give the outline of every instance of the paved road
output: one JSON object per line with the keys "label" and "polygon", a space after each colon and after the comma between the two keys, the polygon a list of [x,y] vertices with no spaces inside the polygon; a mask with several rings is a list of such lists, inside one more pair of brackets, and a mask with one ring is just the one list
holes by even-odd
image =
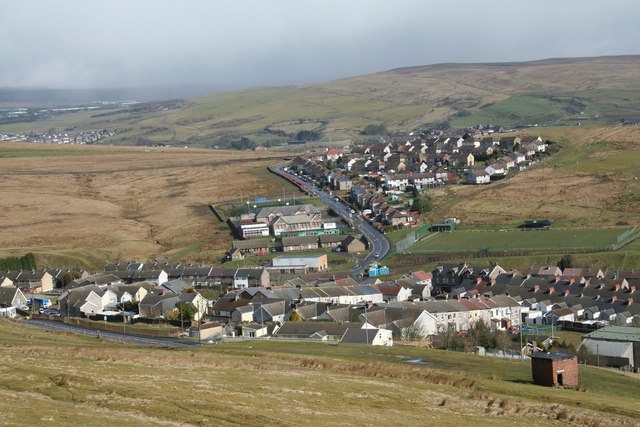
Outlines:
{"label": "paved road", "polygon": [[382,258],[389,252],[391,245],[387,238],[368,222],[358,215],[351,213],[351,208],[342,202],[336,202],[335,198],[314,184],[302,178],[288,173],[283,170],[281,166],[276,166],[271,168],[277,173],[283,176],[297,179],[306,183],[308,191],[341,216],[348,222],[352,223],[369,241],[371,250],[364,259],[360,260],[356,266],[352,269],[352,273],[356,276],[363,274],[364,270],[370,263],[378,258]]}
{"label": "paved road", "polygon": [[99,333],[100,338],[121,342],[137,344],[159,346],[164,346],[187,347],[198,346],[197,342],[178,339],[179,338],[159,338],[119,333],[115,332],[98,330],[84,327],[76,325],[38,319],[20,321],[24,325],[48,330],[75,333],[97,338]]}

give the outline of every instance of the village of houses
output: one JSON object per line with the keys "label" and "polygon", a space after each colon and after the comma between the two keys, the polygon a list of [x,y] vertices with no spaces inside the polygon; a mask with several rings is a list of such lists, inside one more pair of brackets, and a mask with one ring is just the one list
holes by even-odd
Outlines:
{"label": "village of houses", "polygon": [[[484,136],[480,137],[441,137],[434,139],[416,139],[409,141],[405,138],[392,142],[356,145],[350,151],[328,150],[295,157],[289,166],[293,173],[303,175],[317,184],[349,196],[344,200],[380,229],[386,226],[416,226],[421,216],[398,196],[410,190],[422,191],[428,188],[449,184],[488,184],[491,180],[501,179],[514,170],[525,169],[540,159],[540,155],[546,153],[548,145],[539,137]],[[365,251],[367,242],[340,230],[335,220],[322,217],[321,210],[311,205],[263,207],[256,212],[248,211],[240,216],[229,218],[229,224],[237,237],[228,253],[229,259],[235,261],[251,256],[262,255],[272,252],[284,252],[326,249],[351,253]],[[284,265],[285,257],[276,259],[273,266]],[[488,166],[481,166],[475,159],[482,159]]]}
{"label": "village of houses", "polygon": [[402,138],[395,141],[372,144],[355,145],[349,150],[329,150],[295,157],[291,163],[291,170],[306,176],[320,185],[348,195],[352,206],[381,229],[385,226],[415,226],[419,221],[420,213],[412,209],[410,200],[403,200],[403,194],[410,191],[419,193],[427,189],[447,185],[462,184],[479,185],[502,179],[515,171],[526,169],[547,156],[549,144],[539,136],[519,137],[492,136],[453,137],[444,136],[433,139],[412,139]]}
{"label": "village of houses", "polygon": [[[298,251],[306,253],[269,257],[270,263],[259,268],[225,268],[174,264],[164,261],[107,264],[100,272],[51,269],[0,272],[0,314],[5,317],[28,316],[62,322],[96,319],[115,324],[162,323],[174,318],[179,303],[190,304],[194,310],[193,318],[174,332],[206,343],[240,339],[303,340],[390,346],[400,341],[415,340],[430,342],[446,333],[461,335],[482,321],[490,330],[519,334],[527,328],[559,327],[585,333],[584,349],[609,366],[637,370],[640,365],[640,335],[634,327],[640,319],[640,272],[550,267],[531,268],[525,271],[507,271],[497,265],[476,267],[465,264],[439,265],[432,271],[416,271],[390,281],[387,268],[374,262],[363,277],[329,268],[326,250],[356,253],[367,250],[367,242],[342,229],[339,221],[323,217],[320,209],[310,204],[267,206],[232,217],[228,221],[238,239],[234,240],[227,258],[237,261],[249,256]],[[381,225],[415,225],[419,216],[408,207],[394,206],[383,194],[426,188],[447,183],[482,184],[534,163],[548,147],[539,137],[447,138],[356,146],[349,152],[331,150],[292,159],[291,169],[334,190],[350,194],[350,202],[364,216]],[[551,344],[548,338],[540,342],[525,341],[517,350],[522,358]],[[36,308],[35,297],[29,305],[28,295],[52,296],[53,306]],[[478,166],[477,158],[492,159],[486,166]],[[209,299],[203,295],[214,289],[218,297]],[[61,283],[64,275],[76,278],[68,283]]]}
{"label": "village of houses", "polygon": [[[334,189],[348,191],[354,186],[353,177],[363,177],[374,180],[376,176],[381,176],[383,186],[389,191],[405,191],[409,186],[420,190],[448,183],[486,184],[493,180],[504,178],[511,172],[528,168],[547,152],[548,143],[538,136],[529,136],[521,137],[490,135],[492,136],[443,136],[431,139],[418,138],[411,140],[404,138],[393,141],[371,144],[357,144],[349,150],[329,150],[318,155],[312,154],[294,159],[292,166],[313,177],[326,179]],[[325,162],[331,162],[332,168],[327,168]]]}
{"label": "village of houses", "polygon": [[[3,316],[12,317],[22,314],[64,322],[87,318],[122,323],[124,315],[128,322],[161,321],[175,310],[178,302],[190,303],[196,310],[192,320],[185,328],[190,336],[206,342],[216,342],[228,339],[289,339],[391,346],[400,340],[429,340],[444,333],[462,334],[478,322],[483,322],[493,331],[517,332],[525,328],[546,324],[585,332],[584,347],[594,355],[597,347],[599,363],[637,370],[640,356],[637,328],[629,327],[640,314],[640,272],[550,267],[533,268],[526,271],[506,271],[499,266],[475,267],[466,264],[440,265],[431,272],[417,271],[392,281],[385,281],[378,277],[355,278],[347,273],[329,272],[310,267],[305,274],[262,268],[240,268],[224,269],[205,266],[185,266],[158,261],[151,264],[133,263],[109,264],[100,272],[45,270],[4,272],[0,274],[0,310]],[[57,296],[57,308],[28,313],[28,294]],[[205,289],[222,289],[219,298],[209,300],[200,294]],[[77,278],[62,288],[54,287],[66,272]],[[520,351],[528,354],[538,348],[526,342]]]}

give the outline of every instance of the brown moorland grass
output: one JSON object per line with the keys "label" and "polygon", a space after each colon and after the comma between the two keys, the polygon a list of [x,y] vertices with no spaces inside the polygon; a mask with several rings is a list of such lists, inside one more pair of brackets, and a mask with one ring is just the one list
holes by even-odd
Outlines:
{"label": "brown moorland grass", "polygon": [[[369,348],[362,346],[330,346],[320,343],[243,342],[192,349],[153,348],[122,344],[65,334],[44,332],[4,320],[0,322],[0,353],[3,358],[0,379],[0,398],[4,422],[13,425],[31,425],[35,422],[49,422],[58,425],[111,425],[120,421],[143,425],[426,425],[557,425],[635,425],[638,394],[628,391],[638,379],[621,377],[621,389],[625,395],[610,404],[600,404],[611,400],[607,388],[616,374],[595,372],[606,381],[604,385],[585,392],[538,387],[528,384],[530,369],[519,362],[408,348]],[[401,362],[400,355],[426,358],[437,363],[438,367],[416,366]]]}
{"label": "brown moorland grass", "polygon": [[[0,144],[0,151],[12,155],[0,159],[0,196],[7,202],[0,216],[3,228],[0,238],[0,254],[19,254],[30,250],[36,252],[42,264],[93,266],[102,265],[105,259],[148,259],[153,256],[164,255],[174,258],[188,257],[191,261],[215,261],[229,245],[231,238],[227,225],[217,222],[206,205],[237,200],[241,197],[279,195],[285,187],[292,192],[290,187],[277,177],[255,172],[280,161],[281,154],[263,154],[260,160],[255,153],[210,150],[89,147],[46,147],[30,144],[6,144]],[[71,150],[75,155],[63,155]]]}
{"label": "brown moorland grass", "polygon": [[548,218],[566,225],[614,225],[620,222],[636,225],[640,218],[640,126],[609,126],[605,127],[570,127],[538,129],[532,132],[554,141],[561,150],[533,169],[515,174],[503,180],[484,186],[456,186],[430,192],[435,201],[436,209],[431,216],[435,219],[453,216],[461,219],[465,223],[490,224],[503,223],[519,224],[525,219]]}

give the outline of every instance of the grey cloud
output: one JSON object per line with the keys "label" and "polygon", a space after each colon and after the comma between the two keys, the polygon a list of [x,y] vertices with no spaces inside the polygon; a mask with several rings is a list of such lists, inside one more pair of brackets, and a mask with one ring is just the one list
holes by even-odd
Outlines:
{"label": "grey cloud", "polygon": [[541,0],[536,2],[492,1],[439,1],[401,0],[397,1],[279,0],[270,1],[250,0],[232,2],[192,0],[182,2],[141,0],[133,1],[26,0],[0,3],[0,87],[47,87],[62,88],[119,87],[153,85],[201,84],[222,86],[241,86],[308,83],[408,66],[445,62],[510,61],[548,58],[639,53],[634,45],[640,37],[640,29],[634,21],[640,11],[640,4],[630,0],[599,2]]}

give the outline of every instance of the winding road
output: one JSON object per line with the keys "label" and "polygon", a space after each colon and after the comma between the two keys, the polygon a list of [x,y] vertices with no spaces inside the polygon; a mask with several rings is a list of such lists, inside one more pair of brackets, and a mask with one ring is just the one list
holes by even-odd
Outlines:
{"label": "winding road", "polygon": [[327,206],[359,230],[366,237],[370,244],[370,252],[362,259],[358,260],[357,264],[351,271],[354,276],[358,276],[362,275],[369,264],[379,258],[383,258],[391,249],[391,244],[387,238],[368,222],[358,215],[351,213],[351,207],[337,200],[328,193],[304,178],[293,175],[284,170],[282,165],[270,167],[272,171],[277,174],[288,180],[295,180],[304,182],[306,185],[306,190],[322,201]]}

